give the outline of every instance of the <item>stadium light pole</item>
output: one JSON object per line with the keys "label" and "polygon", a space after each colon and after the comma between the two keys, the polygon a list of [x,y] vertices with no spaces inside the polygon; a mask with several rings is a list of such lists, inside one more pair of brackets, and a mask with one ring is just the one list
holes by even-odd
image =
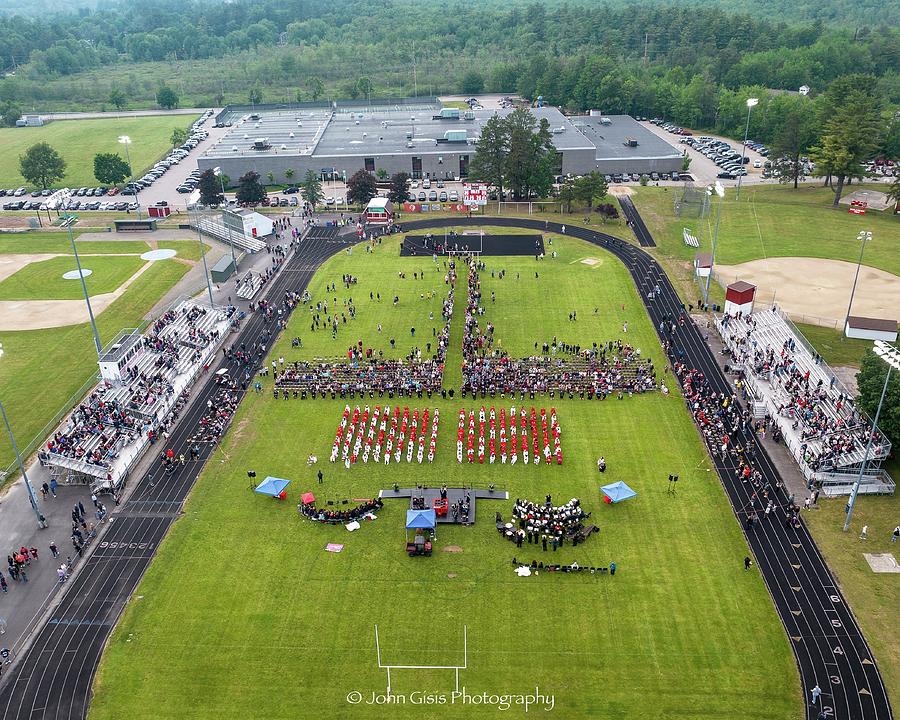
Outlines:
{"label": "stadium light pole", "polygon": [[72,224],[75,218],[66,212],[65,220],[76,263],[77,269],[82,286],[94,338],[96,350],[99,358],[102,354],[102,345],[100,339],[88,293],[84,276],[81,265],[72,228]]}
{"label": "stadium light pole", "polygon": [[[230,245],[232,260],[235,272],[237,272],[237,262],[235,254],[234,246],[231,227],[225,221],[225,215],[223,210],[223,222],[226,226]],[[223,199],[225,196],[224,175],[220,167],[216,167],[213,169],[214,175],[220,179],[223,197]]]}
{"label": "stadium light pole", "polygon": [[[756,106],[759,102],[758,98],[748,98],[746,103],[748,110],[745,131],[744,142],[742,147],[741,170],[745,171],[744,167],[749,130],[750,115],[752,107]],[[736,199],[739,199],[743,175],[739,174],[736,195]]]}
{"label": "stadium light pole", "polygon": [[[129,136],[123,135],[118,138],[119,143],[125,145],[126,159],[129,167],[129,171],[131,179],[132,187],[134,187],[134,180],[133,167],[130,160],[129,146],[132,142]],[[135,200],[137,207],[138,220],[142,219],[140,207],[139,190],[135,189]]]}
{"label": "stadium light pole", "polygon": [[850,499],[847,505],[846,518],[842,529],[846,532],[849,528],[855,504],[867,461],[874,439],[880,414],[886,393],[892,369],[900,370],[900,352],[894,347],[883,341],[879,340],[875,342],[874,351],[888,366],[884,384],[867,444],[865,454],[862,460],[859,473],[851,491]]}
{"label": "stadium light pole", "polygon": [[719,201],[717,211],[717,215],[712,244],[710,271],[706,278],[705,291],[705,304],[709,306],[709,291],[711,278],[715,264],[715,253],[723,200],[725,195],[725,190],[721,183],[716,182],[714,186],[707,188],[707,194],[711,197],[713,190],[719,197]]}
{"label": "stadium light pole", "polygon": [[29,497],[30,503],[37,519],[39,527],[43,529],[47,527],[46,519],[39,509],[34,489],[29,479],[16,442],[9,423],[2,401],[0,401],[0,412],[8,435],[15,453],[16,460],[23,477]]}
{"label": "stadium light pole", "polygon": [[862,231],[858,234],[857,239],[862,241],[861,249],[856,270],[847,312],[845,318],[845,328],[842,337],[846,332],[846,326],[849,319],[858,279],[864,252],[867,242],[872,239],[872,233],[869,231]]}
{"label": "stadium light pole", "polygon": [[206,278],[211,309],[216,305],[214,304],[211,281],[205,255],[205,250],[202,239],[202,233],[200,228],[199,217],[198,220],[197,227],[198,241],[200,248],[200,252],[203,263],[205,277]]}

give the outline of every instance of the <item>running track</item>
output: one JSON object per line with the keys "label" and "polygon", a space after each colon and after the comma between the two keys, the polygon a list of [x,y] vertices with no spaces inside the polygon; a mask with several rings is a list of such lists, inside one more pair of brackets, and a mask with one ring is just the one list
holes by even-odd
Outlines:
{"label": "running track", "polygon": [[[104,643],[164,535],[176,517],[203,464],[189,464],[171,476],[162,473],[154,486],[144,476],[91,556],[0,689],[2,719],[85,719],[92,682]],[[878,668],[860,629],[805,525],[798,530],[786,528],[778,513],[758,523],[746,536],[793,648],[800,673],[808,720],[815,720],[822,709],[834,720],[891,720],[891,708]],[[677,318],[683,311],[676,292],[657,262],[642,250],[609,235],[569,225],[567,233],[604,248],[619,257],[631,273],[655,327]],[[340,239],[304,241],[266,292],[274,301],[288,288],[302,293],[314,271],[325,259],[347,245]],[[715,391],[731,392],[730,386],[697,328],[688,321],[666,336],[683,362],[702,371]],[[736,467],[730,457],[713,461],[739,524],[750,501],[748,489],[736,478]],[[194,391],[199,397],[179,423],[172,436],[173,449],[183,448],[215,388],[211,378]],[[404,222],[404,229],[416,230],[450,226],[486,224],[484,218],[458,218]],[[560,224],[514,218],[491,218],[490,225],[561,232]],[[773,487],[782,487],[776,468],[762,447],[757,445],[753,461]],[[264,328],[261,316],[252,314],[236,341],[252,342]],[[816,683],[824,692],[817,709],[809,705],[810,690]],[[642,221],[634,223],[643,243],[653,242]],[[661,291],[652,302],[647,295],[658,283]],[[779,490],[781,503],[788,498]],[[755,437],[744,442],[756,444]]]}

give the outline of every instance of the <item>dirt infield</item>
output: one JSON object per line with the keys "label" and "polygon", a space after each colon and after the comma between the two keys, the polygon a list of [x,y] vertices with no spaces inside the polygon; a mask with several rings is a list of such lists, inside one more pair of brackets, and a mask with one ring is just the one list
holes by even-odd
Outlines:
{"label": "dirt infield", "polygon": [[[801,257],[780,257],[752,261],[732,266],[718,265],[716,269],[720,281],[727,284],[737,280],[744,280],[757,286],[756,302],[764,304],[775,302],[794,318],[802,321],[801,315],[813,324],[816,320],[835,321],[840,325],[845,317],[856,270],[856,264],[842,261]],[[871,267],[862,266],[853,303],[852,314],[868,317],[900,320],[900,277]]]}
{"label": "dirt infield", "polygon": [[[14,331],[43,329],[66,326],[88,322],[89,318],[86,303],[82,300],[24,300],[20,301],[0,301],[0,331]],[[138,277],[153,264],[149,262],[144,265],[113,292],[91,296],[91,306],[95,316],[99,314],[124,293]],[[45,256],[24,256],[43,259]],[[23,258],[18,255],[13,257]]]}

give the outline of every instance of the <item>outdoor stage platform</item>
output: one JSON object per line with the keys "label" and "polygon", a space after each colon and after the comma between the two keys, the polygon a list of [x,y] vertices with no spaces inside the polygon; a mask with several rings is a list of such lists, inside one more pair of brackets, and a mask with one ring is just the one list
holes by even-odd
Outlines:
{"label": "outdoor stage platform", "polygon": [[[464,522],[461,516],[454,519],[451,511],[445,516],[440,516],[436,518],[438,524],[474,524],[476,517],[476,500],[508,500],[509,496],[507,491],[497,490],[480,490],[464,488],[453,488],[447,487],[447,499],[450,506],[460,500],[465,501],[467,493],[470,499],[468,520]],[[424,488],[400,488],[396,490],[390,489],[380,491],[379,497],[384,500],[409,498],[409,508],[413,509],[412,501],[413,497],[424,497],[426,509],[434,507],[434,500],[440,497],[440,488],[422,487]]]}
{"label": "outdoor stage platform", "polygon": [[434,254],[442,255],[471,252],[487,256],[517,256],[538,255],[544,253],[544,242],[542,234],[514,234],[510,235],[488,234],[461,234],[447,235],[437,233],[430,237],[426,235],[406,235],[401,248],[401,256],[430,256]]}

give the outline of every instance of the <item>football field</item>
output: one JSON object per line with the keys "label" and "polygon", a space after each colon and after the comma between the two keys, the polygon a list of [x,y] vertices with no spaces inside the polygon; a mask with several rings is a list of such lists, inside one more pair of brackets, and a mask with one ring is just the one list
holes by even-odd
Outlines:
{"label": "football field", "polygon": [[[556,258],[487,257],[481,275],[484,312],[503,348],[520,358],[553,341],[583,346],[619,339],[652,359],[668,391],[594,401],[540,397],[459,398],[466,269],[461,268],[456,290],[444,386],[456,388],[455,398],[273,399],[271,376],[262,379],[263,391],[249,393],[114,632],[96,678],[90,718],[450,718],[525,715],[516,698],[538,694],[529,712],[548,710],[560,718],[795,718],[802,713],[797,669],[787,639],[760,576],[742,566],[748,548],[672,377],[664,372],[664,355],[627,271],[614,256],[582,241],[555,236]],[[270,355],[275,361],[342,357],[357,341],[399,358],[440,332],[440,302],[446,294],[444,259],[398,257],[398,239],[390,238],[370,255],[359,248],[328,260],[309,285],[313,304],[324,301],[349,317],[336,331],[312,331],[309,307],[299,306]],[[404,550],[406,500],[386,500],[382,511],[356,531],[301,519],[296,508],[301,492],[313,491],[320,506],[372,497],[394,485],[476,486],[508,491],[510,500],[479,500],[474,526],[439,526],[432,558],[409,558]],[[435,462],[329,464],[330,450],[344,407],[369,403],[441,411]],[[508,465],[456,461],[457,413],[483,407],[557,409],[564,464]],[[544,551],[540,545],[514,546],[495,529],[494,513],[509,519],[515,497],[541,502],[549,493],[557,505],[577,497],[600,530],[582,545]],[[512,557],[521,561],[618,568],[616,574],[544,572],[518,578]],[[394,670],[390,697],[376,659],[374,626],[378,624],[383,664],[461,666],[457,695],[454,670]],[[285,503],[251,492],[246,471],[292,480]],[[638,496],[616,506],[602,503],[598,486],[624,479]],[[668,475],[679,474],[678,494],[668,494]],[[599,475],[595,461],[603,455],[609,467]],[[340,280],[348,273],[358,280],[347,289]],[[343,545],[339,553],[325,551],[328,544]]]}

